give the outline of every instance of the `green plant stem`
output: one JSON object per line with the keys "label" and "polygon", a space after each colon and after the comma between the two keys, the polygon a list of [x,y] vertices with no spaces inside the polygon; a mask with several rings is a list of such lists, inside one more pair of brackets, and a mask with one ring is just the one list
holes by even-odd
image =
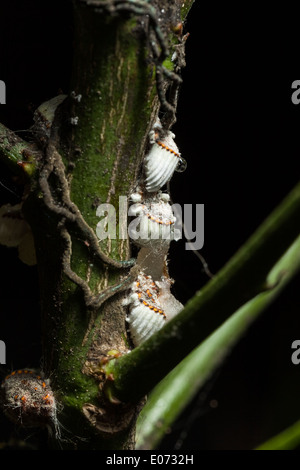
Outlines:
{"label": "green plant stem", "polygon": [[154,335],[147,341],[128,355],[109,363],[106,372],[114,376],[114,382],[106,383],[111,395],[122,401],[136,400],[146,394],[189,353],[210,334],[234,312],[248,301],[267,288],[267,275],[300,233],[300,184],[298,184],[285,199],[272,213],[221,271],[201,290],[189,301],[181,313],[171,321],[159,332]]}
{"label": "green plant stem", "polygon": [[[135,404],[128,414],[132,419],[126,422],[121,411],[115,418],[98,388],[103,376],[99,372],[99,361],[112,349],[127,350],[124,312],[117,294],[96,308],[89,308],[79,283],[72,282],[67,273],[73,272],[95,296],[114,284],[120,284],[129,270],[119,270],[93,255],[90,241],[77,225],[69,221],[64,228],[65,238],[59,237],[62,233],[61,212],[67,199],[65,188],[69,190],[72,202],[76,204],[86,224],[95,232],[99,217],[95,211],[102,202],[112,204],[118,216],[119,196],[127,198],[136,185],[141,163],[148,141],[148,135],[159,108],[155,78],[155,68],[148,45],[147,32],[131,11],[111,15],[105,8],[98,11],[82,2],[74,0],[74,56],[70,94],[59,110],[63,119],[57,121],[60,137],[60,149],[64,165],[64,185],[55,170],[48,176],[46,169],[52,166],[46,151],[46,168],[38,180],[44,196],[34,193],[26,200],[26,210],[35,236],[41,288],[41,304],[43,320],[44,371],[51,376],[53,388],[63,406],[63,412],[59,418],[65,427],[75,434],[88,436],[88,443],[79,440],[79,447],[114,449],[132,447],[135,421],[134,416],[139,409]],[[130,247],[127,239],[107,239],[99,242],[104,255],[115,260],[124,260],[130,257]],[[180,11],[181,3],[177,0],[174,14]],[[166,0],[161,0],[160,7],[168,6]],[[99,431],[105,435],[104,441],[99,438]],[[117,237],[120,222],[117,218]],[[167,23],[164,30],[170,31]]]}
{"label": "green plant stem", "polygon": [[292,450],[296,448],[300,445],[300,420],[289,427],[275,436],[274,436],[262,444],[257,447],[256,450]]}
{"label": "green plant stem", "polygon": [[[274,288],[270,289],[259,294],[243,306],[237,311],[171,371],[152,391],[139,417],[137,424],[137,449],[154,449],[163,437],[166,432],[187,405],[225,359],[231,350],[244,334],[253,321],[270,305],[300,268],[300,236],[289,249],[272,269],[267,279],[270,284],[274,284]],[[296,436],[300,443],[300,429],[299,424],[288,433],[288,438]],[[282,277],[281,282],[275,283],[283,271],[287,274]]]}

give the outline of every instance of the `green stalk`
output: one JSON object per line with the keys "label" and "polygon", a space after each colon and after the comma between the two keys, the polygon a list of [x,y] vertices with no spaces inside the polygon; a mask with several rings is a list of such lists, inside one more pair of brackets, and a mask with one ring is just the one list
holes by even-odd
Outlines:
{"label": "green stalk", "polygon": [[[245,304],[237,311],[171,371],[152,391],[139,417],[137,424],[137,449],[155,449],[168,429],[174,422],[187,405],[211,377],[213,373],[222,363],[235,345],[241,338],[249,327],[276,298],[300,268],[300,236],[297,239],[269,273],[267,280],[270,285],[274,284],[274,288],[261,293]],[[292,428],[284,439],[290,442],[291,436],[295,442],[300,442],[300,428],[299,424]],[[280,282],[276,282],[284,271],[286,273]],[[263,447],[272,447],[273,443],[266,443]],[[279,445],[277,439],[273,445]],[[284,442],[281,438],[280,445]]]}
{"label": "green stalk", "polygon": [[[95,232],[99,219],[95,211],[100,204],[109,203],[115,208],[118,217],[119,196],[128,197],[137,183],[141,163],[148,141],[148,135],[159,108],[155,78],[155,66],[151,58],[147,34],[135,15],[124,11],[114,14],[105,9],[98,10],[78,0],[74,0],[74,58],[70,93],[58,112],[62,117],[59,130],[60,148],[65,168],[64,175],[70,188],[71,201],[75,203],[86,223]],[[45,200],[36,191],[26,201],[25,211],[34,233],[39,268],[43,334],[44,371],[51,376],[53,389],[63,407],[59,420],[77,436],[88,436],[88,440],[79,440],[78,447],[114,449],[128,448],[133,446],[135,418],[139,410],[136,404],[116,412],[103,396],[101,388],[102,375],[98,365],[111,349],[127,350],[124,311],[120,304],[120,296],[114,295],[98,308],[87,308],[81,287],[67,277],[67,273],[74,272],[79,279],[86,283],[94,296],[113,284],[121,284],[129,269],[119,269],[93,257],[91,245],[76,224],[66,223],[71,242],[69,250],[71,261],[68,265],[64,240],[59,235],[58,224],[61,214],[45,204]],[[125,260],[131,257],[129,241],[118,238],[120,221],[117,217],[117,239],[106,239],[99,243],[104,254],[114,260]],[[53,172],[46,181],[54,201],[61,201],[66,195]],[[180,11],[181,3],[177,0],[173,15]],[[169,6],[165,0],[160,1],[160,8]],[[169,32],[167,23],[163,30]]]}
{"label": "green stalk", "polygon": [[262,444],[257,447],[256,450],[293,450],[300,446],[300,420],[289,427],[275,436],[274,436]]}
{"label": "green stalk", "polygon": [[106,372],[113,375],[114,381],[106,384],[110,394],[122,401],[136,400],[148,393],[174,367],[234,312],[248,301],[254,298],[261,292],[269,288],[267,278],[269,273],[300,233],[300,184],[298,184],[219,273],[200,291],[189,301],[181,313],[171,321],[159,332],[128,355],[112,361],[108,364]]}

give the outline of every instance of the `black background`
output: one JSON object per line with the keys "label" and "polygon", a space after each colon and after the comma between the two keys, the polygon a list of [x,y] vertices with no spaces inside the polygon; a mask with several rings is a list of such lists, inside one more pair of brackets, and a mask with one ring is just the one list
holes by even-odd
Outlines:
{"label": "black background", "polygon": [[[177,143],[189,166],[183,174],[175,174],[171,183],[172,199],[179,204],[205,204],[205,243],[201,252],[213,273],[218,271],[299,180],[300,107],[291,103],[291,82],[300,78],[298,46],[300,37],[297,16],[288,11],[263,12],[261,8],[217,6],[195,0],[184,31],[190,33],[186,46],[187,66],[182,73],[184,81],[181,91],[176,124],[174,128]],[[278,299],[250,329],[234,350],[224,366],[181,416],[161,445],[161,449],[250,449],[299,419],[300,366],[291,363],[291,343],[300,337],[299,280],[298,275]],[[72,56],[72,38],[71,5],[68,0],[47,3],[31,0],[2,2],[0,8],[0,79],[6,82],[7,104],[0,106],[0,122],[14,130],[28,129],[32,124],[33,110],[42,102],[62,92],[68,93]],[[0,296],[0,337],[7,345],[7,368],[38,367],[41,356],[37,268],[23,265],[14,250],[0,246],[1,279]],[[172,243],[170,254],[170,273],[176,281],[174,293],[184,303],[208,280],[197,257],[184,249],[184,242]],[[9,171],[0,165],[0,182],[18,194],[19,188],[12,180]],[[17,203],[17,198],[0,185],[1,203]],[[6,421],[0,417],[1,440],[7,439]]]}

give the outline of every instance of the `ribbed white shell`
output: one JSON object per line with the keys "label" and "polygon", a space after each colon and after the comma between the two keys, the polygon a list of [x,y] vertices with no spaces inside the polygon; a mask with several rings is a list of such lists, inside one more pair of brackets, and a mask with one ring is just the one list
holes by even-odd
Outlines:
{"label": "ribbed white shell", "polygon": [[171,280],[163,277],[160,282],[154,282],[150,276],[146,276],[141,272],[136,281],[132,284],[131,293],[124,303],[125,305],[129,305],[129,312],[127,319],[131,339],[134,345],[138,346],[146,340],[153,334],[161,329],[165,325],[167,321],[174,317],[183,307],[181,303],[177,301],[170,291]]}
{"label": "ribbed white shell", "polygon": [[175,135],[171,132],[167,132],[166,136],[161,139],[157,138],[152,145],[150,150],[145,159],[145,187],[148,192],[155,192],[157,191],[170,180],[179,162],[180,154],[177,146],[174,140]]}
{"label": "ribbed white shell", "polygon": [[160,314],[151,310],[141,302],[137,306],[132,306],[130,310],[130,314],[127,319],[129,325],[130,333],[131,338],[134,345],[137,346],[149,338],[153,334],[158,331],[163,327],[166,322],[166,318]]}
{"label": "ribbed white shell", "polygon": [[[160,193],[149,198],[142,202],[137,202],[130,206],[128,214],[131,216],[139,217],[134,225],[131,223],[129,227],[129,235],[131,238],[137,245],[142,246],[165,244],[169,244],[174,238],[174,226],[176,219],[173,214],[172,206],[168,202],[168,195]],[[138,201],[138,194],[134,193],[130,198],[134,201]]]}

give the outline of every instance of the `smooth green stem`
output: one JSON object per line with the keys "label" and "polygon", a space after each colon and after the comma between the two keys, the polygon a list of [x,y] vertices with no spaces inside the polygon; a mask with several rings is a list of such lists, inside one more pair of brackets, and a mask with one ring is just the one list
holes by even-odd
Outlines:
{"label": "smooth green stem", "polygon": [[154,335],[147,341],[127,355],[109,363],[106,371],[114,376],[114,381],[106,385],[112,389],[112,394],[122,401],[133,401],[145,395],[174,367],[234,312],[244,304],[262,291],[268,288],[267,281],[268,273],[294,241],[300,233],[300,184],[298,184],[219,273],[200,291],[189,301],[181,313],[171,321],[159,332]]}
{"label": "smooth green stem", "polygon": [[[268,277],[268,282],[275,287],[259,294],[239,309],[211,335],[195,349],[168,374],[154,389],[140,415],[137,424],[137,449],[154,449],[183,410],[210,378],[213,373],[224,360],[249,327],[280,293],[293,276],[300,268],[300,236],[291,247],[273,268]],[[280,282],[276,283],[282,272],[286,272]],[[298,442],[300,442],[300,428],[298,424]]]}
{"label": "smooth green stem", "polygon": [[297,448],[300,444],[300,420],[295,423],[277,435],[271,438],[256,448],[255,450],[292,450]]}
{"label": "smooth green stem", "polygon": [[[144,28],[132,11],[112,15],[105,9],[98,11],[82,2],[74,0],[74,55],[70,94],[61,107],[60,148],[65,169],[63,177],[69,182],[58,186],[59,171],[39,180],[43,188],[49,186],[54,201],[67,201],[68,193],[61,191],[69,185],[71,201],[76,204],[86,224],[97,234],[97,226],[103,217],[98,211],[102,204],[110,204],[115,208],[117,228],[116,235],[99,241],[100,248],[107,258],[114,260],[126,260],[131,257],[129,239],[118,235],[127,223],[127,218],[121,217],[123,204],[135,187],[140,173],[142,159],[148,144],[148,135],[159,108],[155,78],[155,65],[152,61]],[[63,244],[59,236],[56,221],[60,208],[53,210],[53,204],[49,203],[46,211],[34,194],[26,206],[36,219],[32,221],[38,253],[41,287],[41,300],[43,316],[43,340],[45,369],[53,377],[52,384],[55,391],[59,389],[59,398],[64,407],[60,420],[76,434],[85,422],[93,429],[86,431],[90,436],[89,445],[94,448],[122,448],[134,432],[135,419],[131,421],[126,433],[120,433],[124,422],[111,414],[111,408],[105,410],[99,386],[102,377],[97,368],[101,359],[112,349],[127,350],[124,311],[120,304],[120,297],[116,292],[102,304],[92,308],[82,287],[87,285],[93,296],[102,295],[104,289],[120,283],[128,273],[128,269],[117,270],[113,264],[104,264],[102,256],[94,256],[93,239],[88,238],[89,231],[82,230],[82,224],[67,223]],[[107,435],[103,442],[98,436],[99,429]],[[169,2],[161,2],[161,8]],[[77,276],[70,277],[71,271]],[[105,424],[106,419],[112,421]]]}
{"label": "smooth green stem", "polygon": [[[64,224],[69,234],[62,238],[62,210],[68,215],[68,197],[75,203],[86,223],[95,233],[100,217],[96,210],[104,203],[111,204],[119,212],[120,195],[127,198],[136,185],[141,171],[141,165],[148,143],[148,135],[160,107],[155,80],[155,68],[149,44],[147,21],[139,21],[141,11],[130,8],[111,13],[108,7],[115,2],[101,2],[104,8],[97,8],[79,0],[73,0],[73,32],[74,55],[70,91],[54,121],[51,140],[57,123],[59,130],[60,146],[56,140],[44,151],[42,171],[37,175],[37,186],[41,191],[31,191],[24,204],[24,209],[33,230],[39,269],[43,340],[43,361],[45,373],[50,375],[53,389],[63,407],[59,419],[74,435],[84,433],[89,436],[89,441],[79,440],[78,447],[103,448],[130,448],[135,418],[123,425],[119,417],[111,416],[111,408],[105,410],[98,384],[102,379],[92,366],[111,349],[125,347],[125,331],[124,312],[116,295],[97,308],[89,309],[81,287],[87,284],[93,294],[101,293],[106,287],[119,282],[128,273],[103,263],[101,256],[94,256],[91,240],[86,239],[85,233],[68,220]],[[98,242],[103,252],[112,259],[125,260],[130,256],[129,240],[120,236],[117,240],[113,237]],[[17,169],[24,153],[13,146],[21,141],[5,131],[1,143],[6,149],[6,138],[10,146],[10,151],[4,159]],[[181,0],[152,2],[151,10],[164,10],[168,7],[175,20],[188,13],[188,7],[183,12]],[[160,37],[171,34],[168,14],[161,24]],[[64,165],[60,164],[60,159],[49,151],[53,144],[62,156]],[[70,281],[70,271],[86,283],[74,283],[75,275]],[[95,414],[88,417],[83,411],[92,407]],[[106,435],[105,440],[99,439],[99,429]],[[109,422],[104,431],[102,422],[106,418]],[[120,217],[116,224],[122,228]],[[21,169],[27,171],[27,166],[22,164]],[[193,0],[188,0],[187,5],[191,5]]]}

